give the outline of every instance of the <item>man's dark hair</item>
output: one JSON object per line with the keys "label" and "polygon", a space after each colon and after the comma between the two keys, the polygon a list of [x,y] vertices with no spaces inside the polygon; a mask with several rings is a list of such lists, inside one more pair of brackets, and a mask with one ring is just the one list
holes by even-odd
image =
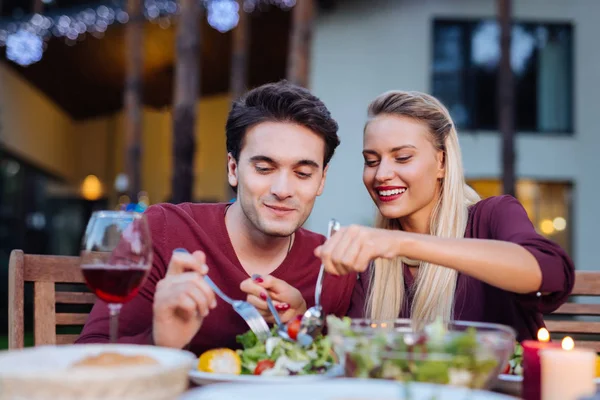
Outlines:
{"label": "man's dark hair", "polygon": [[226,127],[226,148],[235,160],[239,160],[239,156],[244,143],[245,135],[248,129],[257,124],[265,122],[290,122],[306,127],[321,136],[325,141],[325,148],[324,167],[328,164],[340,142],[337,132],[338,125],[322,101],[306,89],[283,80],[276,83],[265,84],[250,91],[238,100],[234,102],[228,116]]}

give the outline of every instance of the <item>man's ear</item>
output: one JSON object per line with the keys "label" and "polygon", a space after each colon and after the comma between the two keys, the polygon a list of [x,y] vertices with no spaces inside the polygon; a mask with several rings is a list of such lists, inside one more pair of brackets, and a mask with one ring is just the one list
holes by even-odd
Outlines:
{"label": "man's ear", "polygon": [[326,178],[329,166],[329,163],[324,169],[323,174],[318,191],[317,192],[317,196],[320,196],[322,193],[324,189]]}
{"label": "man's ear", "polygon": [[237,160],[233,157],[231,153],[228,153],[227,159],[228,179],[229,184],[233,187],[237,187],[238,183],[238,177]]}

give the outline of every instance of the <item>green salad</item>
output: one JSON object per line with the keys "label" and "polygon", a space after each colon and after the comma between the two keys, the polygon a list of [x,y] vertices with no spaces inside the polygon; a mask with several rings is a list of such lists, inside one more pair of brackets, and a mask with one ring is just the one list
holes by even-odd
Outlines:
{"label": "green salad", "polygon": [[318,374],[326,372],[336,361],[329,338],[322,336],[318,336],[309,347],[303,347],[295,342],[287,341],[277,335],[277,329],[273,328],[272,337],[268,338],[265,343],[260,342],[252,331],[237,336],[237,342],[242,345],[243,349],[237,351],[241,361],[241,374],[283,376]]}
{"label": "green salad", "polygon": [[505,374],[522,375],[522,369],[523,349],[520,343],[516,342],[514,351],[509,359],[508,364],[503,372]]}
{"label": "green salad", "polygon": [[341,319],[329,316],[327,321],[330,332],[343,337],[344,368],[346,376],[361,378],[376,378],[444,384],[477,388],[483,387],[492,372],[498,365],[497,356],[490,350],[486,350],[486,346],[479,343],[475,329],[470,327],[463,331],[447,331],[443,323],[438,321],[425,327],[423,333],[399,334],[392,331],[372,331],[367,335],[357,334],[351,327],[349,318]]}

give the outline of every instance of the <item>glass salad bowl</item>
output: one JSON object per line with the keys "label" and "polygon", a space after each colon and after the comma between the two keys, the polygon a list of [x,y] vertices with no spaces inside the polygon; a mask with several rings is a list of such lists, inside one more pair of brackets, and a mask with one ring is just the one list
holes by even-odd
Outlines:
{"label": "glass salad bowl", "polygon": [[456,321],[445,323],[441,320],[428,324],[419,324],[407,319],[399,319],[390,321],[328,317],[327,323],[329,336],[343,368],[346,377],[386,379],[408,382],[422,382],[451,385],[479,389],[486,389],[492,386],[508,361],[514,349],[516,333],[511,327],[496,324]]}

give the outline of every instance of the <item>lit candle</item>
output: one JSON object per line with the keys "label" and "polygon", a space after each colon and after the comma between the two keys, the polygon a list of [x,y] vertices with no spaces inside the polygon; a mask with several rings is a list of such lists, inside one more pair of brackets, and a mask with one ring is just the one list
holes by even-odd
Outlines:
{"label": "lit candle", "polygon": [[550,337],[549,333],[545,328],[541,328],[537,333],[538,340],[528,340],[522,342],[523,352],[523,381],[521,397],[525,400],[541,400],[541,382],[540,384],[541,374],[540,357],[539,353],[541,349],[555,348],[560,349],[560,344],[550,342]]}
{"label": "lit candle", "polygon": [[542,377],[541,382],[541,390],[542,400],[576,400],[582,397],[594,395],[596,391],[595,379],[596,359],[596,354],[594,351],[585,349],[574,349],[574,341],[569,337],[565,337],[562,342],[562,349],[544,349],[540,352]]}

